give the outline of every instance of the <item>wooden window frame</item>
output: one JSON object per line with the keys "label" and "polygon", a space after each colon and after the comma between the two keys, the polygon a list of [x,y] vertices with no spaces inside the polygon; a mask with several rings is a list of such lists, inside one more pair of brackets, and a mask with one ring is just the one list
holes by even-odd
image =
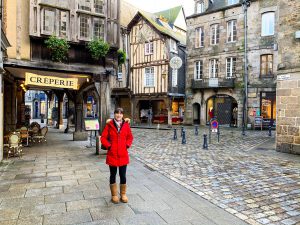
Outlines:
{"label": "wooden window frame", "polygon": [[219,24],[213,24],[210,26],[211,36],[211,45],[217,45],[219,44],[220,34]]}
{"label": "wooden window frame", "polygon": [[231,20],[227,22],[227,43],[233,43],[237,41],[237,20]]}
{"label": "wooden window frame", "polygon": [[203,60],[197,60],[199,61],[195,61],[194,66],[194,79],[197,80],[202,80],[203,78]]}
{"label": "wooden window frame", "polygon": [[[262,13],[261,18],[261,36],[265,37],[266,36],[274,36],[275,34],[275,12],[271,11],[267,11],[269,12]],[[270,18],[265,18],[269,16],[268,15],[272,15],[272,20],[274,20],[270,22]],[[270,28],[272,26],[273,28],[273,32],[270,32],[269,34]],[[265,31],[268,29],[268,32]],[[269,23],[274,22],[271,24]],[[268,25],[272,25],[270,26]]]}
{"label": "wooden window frame", "polygon": [[[236,66],[237,58],[235,57],[230,57],[226,58],[226,77],[227,79],[234,78],[235,78],[236,72]],[[229,62],[227,61],[230,60]]]}
{"label": "wooden window frame", "polygon": [[204,28],[202,27],[197,27],[195,30],[195,48],[199,48],[204,47]]}
{"label": "wooden window frame", "polygon": [[153,55],[154,53],[154,43],[152,42],[148,42],[144,44],[145,48],[145,55]]}
{"label": "wooden window frame", "polygon": [[210,59],[209,62],[209,78],[218,78],[219,72],[219,60],[217,59]]}
{"label": "wooden window frame", "polygon": [[[263,78],[274,77],[274,55],[272,54],[264,54],[260,56],[260,77]],[[268,63],[272,63],[271,73],[270,71],[269,73],[270,69],[270,66],[269,68],[270,64]],[[273,57],[272,58],[271,62],[270,60],[269,62],[269,56]],[[263,58],[266,57],[266,61],[264,62],[263,63]],[[266,65],[263,65],[264,64]],[[267,72],[264,72],[265,71]]]}
{"label": "wooden window frame", "polygon": [[[144,86],[147,87],[155,87],[155,68],[153,67],[145,67],[144,70],[145,74],[144,72]],[[150,75],[152,75],[153,76],[151,80],[151,82],[153,81],[153,85],[152,83],[150,85],[150,81],[147,81],[147,79],[150,80]],[[150,69],[150,71],[150,73],[146,73],[147,68],[148,69]],[[152,70],[153,68],[153,71],[151,71]],[[148,74],[148,78],[147,76]]]}

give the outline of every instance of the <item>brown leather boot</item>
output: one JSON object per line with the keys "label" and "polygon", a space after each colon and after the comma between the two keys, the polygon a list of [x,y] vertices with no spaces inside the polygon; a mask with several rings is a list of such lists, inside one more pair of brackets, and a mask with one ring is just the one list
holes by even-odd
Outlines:
{"label": "brown leather boot", "polygon": [[110,184],[111,196],[111,201],[116,204],[119,203],[119,199],[117,189],[117,185],[115,182],[114,184]]}
{"label": "brown leather boot", "polygon": [[127,199],[126,193],[127,185],[125,184],[120,184],[120,190],[121,200],[123,203],[127,203],[128,201],[128,197]]}

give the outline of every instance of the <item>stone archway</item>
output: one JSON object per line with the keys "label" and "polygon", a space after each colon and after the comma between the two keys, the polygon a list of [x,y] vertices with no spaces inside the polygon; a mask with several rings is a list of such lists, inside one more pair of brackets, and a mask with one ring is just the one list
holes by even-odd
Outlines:
{"label": "stone archway", "polygon": [[218,119],[219,123],[222,125],[235,126],[237,125],[238,115],[238,103],[236,99],[231,96],[225,94],[222,94],[218,95],[214,95],[210,97],[206,100],[206,119],[207,123],[210,119],[214,118]]}

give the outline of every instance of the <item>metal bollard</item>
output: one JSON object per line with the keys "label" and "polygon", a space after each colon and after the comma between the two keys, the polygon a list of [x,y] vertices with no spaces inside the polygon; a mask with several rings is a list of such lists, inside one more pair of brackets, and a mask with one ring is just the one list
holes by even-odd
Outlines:
{"label": "metal bollard", "polygon": [[181,128],[181,137],[182,137],[184,129],[183,125]]}
{"label": "metal bollard", "polygon": [[186,144],[186,132],[184,129],[182,132],[182,144]]}
{"label": "metal bollard", "polygon": [[195,128],[195,135],[198,136],[198,127],[200,126],[196,125]]}
{"label": "metal bollard", "polygon": [[267,127],[269,128],[269,135],[271,138],[272,134],[272,127],[271,126]]}
{"label": "metal bollard", "polygon": [[173,139],[176,140],[177,140],[177,129],[175,127],[174,131],[174,135]]}
{"label": "metal bollard", "polygon": [[204,149],[208,149],[207,139],[207,135],[205,134],[202,136],[204,137],[203,148]]}
{"label": "metal bollard", "polygon": [[220,131],[218,127],[217,136],[218,142],[219,144],[220,136]]}

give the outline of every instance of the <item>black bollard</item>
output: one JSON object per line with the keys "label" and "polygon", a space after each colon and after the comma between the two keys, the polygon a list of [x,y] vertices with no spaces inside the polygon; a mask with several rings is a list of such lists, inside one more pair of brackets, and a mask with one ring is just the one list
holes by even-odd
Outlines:
{"label": "black bollard", "polygon": [[174,131],[174,135],[173,139],[176,140],[177,140],[177,131],[175,127]]}
{"label": "black bollard", "polygon": [[182,144],[186,144],[186,132],[184,129],[182,132]]}
{"label": "black bollard", "polygon": [[272,134],[272,129],[271,131],[272,127],[271,126],[267,127],[269,128],[269,135],[271,138]]}
{"label": "black bollard", "polygon": [[198,127],[200,126],[196,125],[195,128],[195,135],[198,136]]}
{"label": "black bollard", "polygon": [[245,125],[243,123],[242,130],[242,135],[245,136],[246,135],[245,130]]}
{"label": "black bollard", "polygon": [[219,127],[217,131],[217,135],[218,143],[219,143],[220,136],[220,132]]}
{"label": "black bollard", "polygon": [[183,135],[184,127],[182,125],[181,130],[181,138]]}
{"label": "black bollard", "polygon": [[205,134],[202,136],[204,137],[203,148],[204,149],[208,149],[207,139],[207,135]]}

